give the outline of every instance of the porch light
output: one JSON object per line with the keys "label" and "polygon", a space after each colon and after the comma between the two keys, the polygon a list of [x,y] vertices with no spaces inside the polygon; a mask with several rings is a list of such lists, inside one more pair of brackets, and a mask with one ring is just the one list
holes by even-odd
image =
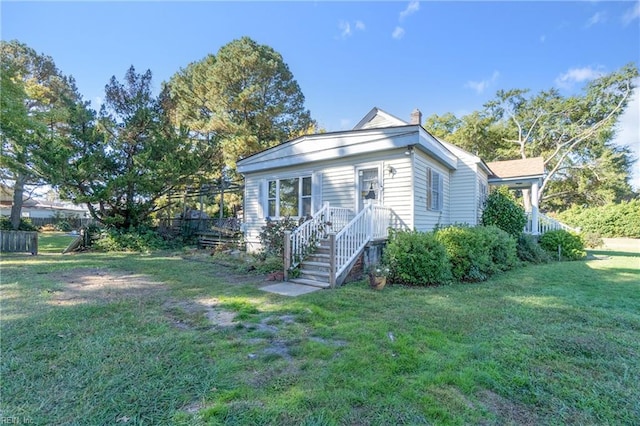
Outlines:
{"label": "porch light", "polygon": [[408,145],[406,149],[404,154],[407,155],[411,155],[413,151],[414,147],[414,145]]}
{"label": "porch light", "polygon": [[388,173],[393,177],[397,172],[397,170],[391,165],[389,165],[387,171],[388,169]]}

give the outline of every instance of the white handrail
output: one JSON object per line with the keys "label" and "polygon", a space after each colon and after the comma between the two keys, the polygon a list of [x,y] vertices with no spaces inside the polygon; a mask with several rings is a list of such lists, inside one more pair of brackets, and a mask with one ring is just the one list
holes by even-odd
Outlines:
{"label": "white handrail", "polygon": [[[577,233],[580,232],[580,229],[571,227],[555,219],[545,215],[541,213],[538,213],[538,227],[537,231],[539,236],[549,231],[558,230],[564,230]],[[527,222],[525,226],[524,233],[533,233],[532,212],[526,212]]]}
{"label": "white handrail", "polygon": [[285,252],[285,256],[289,258],[289,265],[291,269],[298,266],[305,256],[310,250],[313,245],[317,244],[319,240],[326,237],[327,228],[327,219],[329,211],[328,202],[308,220],[292,231],[290,235],[290,253]]}
{"label": "white handrail", "polygon": [[389,208],[369,203],[356,216],[351,222],[335,235],[335,249],[333,250],[335,257],[333,260],[335,263],[334,269],[335,273],[333,279],[337,279],[345,270],[370,240],[387,238],[391,217],[391,209]]}

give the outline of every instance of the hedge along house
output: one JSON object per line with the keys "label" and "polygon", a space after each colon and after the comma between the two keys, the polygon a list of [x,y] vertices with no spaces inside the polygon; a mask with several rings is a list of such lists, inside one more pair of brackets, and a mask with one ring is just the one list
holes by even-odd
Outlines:
{"label": "hedge along house", "polygon": [[479,224],[490,181],[494,184],[502,184],[501,180],[482,159],[453,145],[435,138],[420,125],[421,113],[414,109],[409,123],[374,107],[352,130],[303,136],[240,160],[236,166],[245,179],[244,233],[248,251],[260,250],[259,235],[267,220],[278,220],[285,217],[299,218],[312,217],[285,237],[285,277],[291,268],[300,268],[300,276],[290,281],[325,287],[340,285],[357,259],[371,242],[387,240],[389,228],[425,231],[456,223]]}

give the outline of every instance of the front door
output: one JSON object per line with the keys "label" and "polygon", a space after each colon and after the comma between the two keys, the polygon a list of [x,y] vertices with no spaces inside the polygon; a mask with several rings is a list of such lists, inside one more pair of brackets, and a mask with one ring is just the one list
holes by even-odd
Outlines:
{"label": "front door", "polygon": [[379,177],[379,170],[376,166],[375,168],[363,168],[358,171],[358,211],[362,210],[362,209],[369,199],[375,203],[379,205],[381,196],[381,189]]}

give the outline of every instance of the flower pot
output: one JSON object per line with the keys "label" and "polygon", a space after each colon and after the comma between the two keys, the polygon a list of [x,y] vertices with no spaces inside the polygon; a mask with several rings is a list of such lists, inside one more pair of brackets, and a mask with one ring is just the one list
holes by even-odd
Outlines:
{"label": "flower pot", "polygon": [[387,277],[383,276],[372,276],[374,275],[370,276],[370,285],[373,289],[380,290],[386,285],[386,283]]}

